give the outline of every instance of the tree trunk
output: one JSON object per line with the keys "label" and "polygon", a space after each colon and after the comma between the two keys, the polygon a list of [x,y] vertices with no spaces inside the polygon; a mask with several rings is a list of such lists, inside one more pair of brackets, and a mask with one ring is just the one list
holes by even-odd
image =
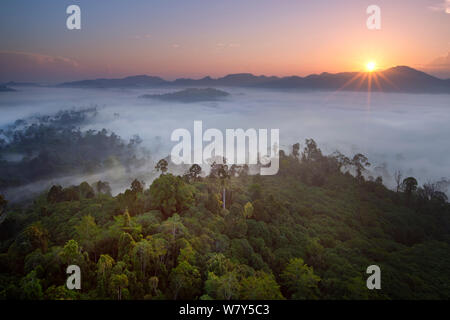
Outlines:
{"label": "tree trunk", "polygon": [[224,186],[223,191],[223,209],[227,208],[226,207],[226,190]]}

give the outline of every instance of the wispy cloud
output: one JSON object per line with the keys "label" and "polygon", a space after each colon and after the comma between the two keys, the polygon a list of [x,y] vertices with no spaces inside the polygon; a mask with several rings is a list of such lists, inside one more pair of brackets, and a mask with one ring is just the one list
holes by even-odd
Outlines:
{"label": "wispy cloud", "polygon": [[450,78],[450,51],[445,54],[432,60],[431,62],[422,66],[423,67],[420,68],[429,73],[442,78]]}
{"label": "wispy cloud", "polygon": [[0,80],[24,80],[39,79],[43,81],[51,80],[49,78],[56,78],[65,74],[72,74],[78,72],[81,66],[77,61],[72,59],[58,56],[53,56],[37,53],[13,51],[0,51],[0,70],[2,70]]}
{"label": "wispy cloud", "polygon": [[58,63],[67,64],[73,67],[78,67],[79,63],[75,60],[63,57],[46,55],[37,53],[22,52],[16,51],[0,51],[0,61],[6,58],[11,57],[15,57],[24,59],[35,62],[39,64],[51,64]]}
{"label": "wispy cloud", "polygon": [[240,43],[224,43],[221,42],[216,44],[216,46],[219,48],[224,48],[228,47],[232,48],[236,48],[241,46]]}
{"label": "wispy cloud", "polygon": [[429,65],[435,66],[438,67],[445,67],[449,69],[450,69],[450,51],[445,55],[441,56],[433,60]]}
{"label": "wispy cloud", "polygon": [[429,8],[427,9],[437,12],[444,12],[448,14],[450,14],[450,0],[445,0],[427,7]]}

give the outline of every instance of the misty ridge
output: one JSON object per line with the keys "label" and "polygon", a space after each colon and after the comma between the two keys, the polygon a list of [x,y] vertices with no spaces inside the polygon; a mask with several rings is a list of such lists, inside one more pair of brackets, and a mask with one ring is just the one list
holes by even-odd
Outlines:
{"label": "misty ridge", "polygon": [[398,66],[384,70],[370,73],[362,72],[344,72],[333,74],[325,72],[320,74],[313,74],[305,77],[295,76],[282,77],[272,76],[256,76],[250,73],[232,74],[215,79],[208,76],[200,79],[179,78],[173,81],[168,81],[156,76],[139,75],[118,79],[101,79],[67,82],[57,85],[61,87],[96,88],[143,87],[176,86],[182,86],[186,87],[199,86],[245,87],[252,88],[308,90],[324,90],[367,91],[421,93],[450,93],[450,79],[440,79],[418,70],[405,66]]}
{"label": "misty ridge", "polygon": [[[4,94],[0,100],[1,126],[1,190],[11,198],[21,199],[26,195],[46,190],[56,183],[66,186],[83,182],[109,181],[113,193],[122,192],[135,177],[149,185],[156,176],[155,162],[168,155],[175,142],[170,141],[171,132],[179,127],[192,130],[193,120],[202,120],[207,127],[222,130],[229,128],[280,128],[281,149],[289,153],[295,143],[312,137],[326,154],[332,154],[337,150],[350,157],[360,152],[367,156],[371,164],[364,173],[367,180],[381,176],[384,184],[392,189],[396,187],[394,173],[401,170],[403,177],[415,176],[421,184],[441,181],[440,186],[445,189],[450,170],[450,151],[447,139],[450,135],[448,105],[448,95],[419,95],[373,92],[369,106],[366,94],[357,92],[306,92],[278,91],[256,88],[220,87],[212,91],[194,90],[196,100],[186,105],[179,93],[192,92],[192,88],[186,91],[178,91],[171,86],[154,88],[117,88],[101,89],[55,88],[28,86],[17,86],[21,91]],[[228,92],[226,99],[210,100],[204,92]],[[141,99],[143,95],[171,97],[167,99]],[[183,174],[186,168],[174,168],[173,172]]]}
{"label": "misty ridge", "polygon": [[16,91],[16,90],[9,87],[5,85],[0,85],[0,92],[12,92]]}
{"label": "misty ridge", "polygon": [[67,185],[77,181],[77,176],[94,176],[99,173],[105,173],[109,171],[127,173],[142,166],[148,156],[144,148],[140,148],[141,139],[136,135],[127,142],[115,134],[104,129],[100,130],[80,130],[79,125],[88,123],[90,119],[95,118],[97,111],[96,107],[84,108],[86,109],[60,111],[53,115],[47,115],[33,116],[27,119],[20,119],[0,130],[0,189],[13,198],[26,199],[34,195],[33,190],[37,192],[43,191],[55,179]]}
{"label": "misty ridge", "polygon": [[151,99],[157,99],[167,101],[174,101],[190,103],[194,102],[209,101],[221,100],[230,95],[229,93],[224,91],[211,88],[189,88],[179,91],[161,94],[147,94],[140,96],[140,98]]}

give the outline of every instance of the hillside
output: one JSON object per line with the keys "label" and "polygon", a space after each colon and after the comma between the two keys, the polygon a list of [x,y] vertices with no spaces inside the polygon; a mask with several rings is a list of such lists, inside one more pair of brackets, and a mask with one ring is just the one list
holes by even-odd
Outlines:
{"label": "hillside", "polygon": [[184,90],[169,93],[161,94],[148,94],[140,96],[142,98],[151,99],[155,99],[167,101],[174,101],[187,103],[205,101],[211,101],[220,100],[230,95],[224,91],[211,88],[189,88]]}
{"label": "hillside", "polygon": [[[365,158],[360,154],[350,159],[340,154],[324,157],[312,139],[308,140],[302,154],[295,146],[292,155],[281,154],[280,172],[275,176],[250,176],[246,168],[214,165],[209,176],[200,175],[200,168],[193,166],[184,176],[176,176],[166,171],[168,164],[161,160],[157,167],[163,172],[148,188],[136,179],[124,193],[112,198],[105,183],[101,182],[91,186],[86,183],[66,189],[56,186],[27,206],[7,206],[1,197],[0,208],[6,208],[7,215],[0,227],[0,297],[28,299],[328,299],[448,299],[450,295],[450,207],[444,194],[429,184],[418,188],[412,179],[405,179],[398,193],[382,186],[381,179],[363,178]],[[65,289],[65,268],[70,264],[78,264],[83,271],[81,293]],[[380,266],[382,273],[382,290],[366,290],[366,267],[374,264]],[[225,188],[225,210],[221,200]],[[356,170],[356,176],[349,175],[348,170]]]}

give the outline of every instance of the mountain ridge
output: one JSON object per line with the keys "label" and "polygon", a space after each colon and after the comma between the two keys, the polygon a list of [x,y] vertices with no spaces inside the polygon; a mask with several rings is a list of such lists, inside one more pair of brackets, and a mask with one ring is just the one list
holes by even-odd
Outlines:
{"label": "mountain ridge", "polygon": [[371,91],[419,93],[445,93],[450,94],[450,79],[441,79],[407,66],[396,66],[387,69],[370,73],[366,72],[348,72],[311,74],[303,77],[294,75],[281,77],[277,76],[257,75],[246,73],[229,74],[223,77],[214,78],[207,76],[199,79],[183,78],[172,80],[166,80],[158,76],[142,75],[135,75],[122,78],[102,78],[60,83],[56,87],[99,88],[147,88],[165,86],[209,86],[265,88],[271,89],[324,90],[367,91],[370,87]]}

